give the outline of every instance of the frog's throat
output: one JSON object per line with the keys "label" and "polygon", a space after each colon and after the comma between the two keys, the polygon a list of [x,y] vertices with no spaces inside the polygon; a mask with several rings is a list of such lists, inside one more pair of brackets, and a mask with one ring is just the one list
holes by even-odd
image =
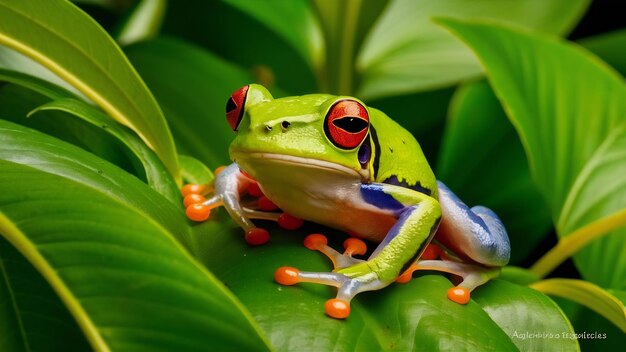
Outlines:
{"label": "frog's throat", "polygon": [[[323,169],[354,177],[360,178],[363,182],[369,180],[369,170],[356,170],[339,164],[317,159],[292,156],[288,155],[269,153],[254,152],[252,153],[237,153],[233,155],[234,162],[239,163],[240,160],[244,162],[240,164],[247,164],[245,160],[255,160],[264,159],[291,164],[300,165],[304,167],[316,168]],[[253,174],[254,174],[254,170],[245,170]]]}

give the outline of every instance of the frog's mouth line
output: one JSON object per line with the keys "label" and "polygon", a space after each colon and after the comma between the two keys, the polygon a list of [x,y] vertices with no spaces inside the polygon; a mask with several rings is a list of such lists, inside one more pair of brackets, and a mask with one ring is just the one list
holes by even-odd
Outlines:
{"label": "frog's mouth line", "polygon": [[316,159],[269,153],[246,153],[246,155],[243,159],[253,160],[256,159],[263,159],[281,162],[289,164],[295,164],[310,167],[328,170],[351,176],[355,176],[366,180],[369,175],[362,174],[352,169],[345,166],[330,162]]}

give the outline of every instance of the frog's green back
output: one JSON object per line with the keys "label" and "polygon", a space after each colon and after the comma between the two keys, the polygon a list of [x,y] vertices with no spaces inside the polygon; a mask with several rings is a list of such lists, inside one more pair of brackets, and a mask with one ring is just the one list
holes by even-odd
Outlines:
{"label": "frog's green back", "polygon": [[412,134],[382,112],[370,107],[370,117],[372,141],[374,151],[373,172],[372,178],[374,182],[381,182],[400,185],[428,194],[436,198],[438,194],[435,176],[424,155],[419,144]]}

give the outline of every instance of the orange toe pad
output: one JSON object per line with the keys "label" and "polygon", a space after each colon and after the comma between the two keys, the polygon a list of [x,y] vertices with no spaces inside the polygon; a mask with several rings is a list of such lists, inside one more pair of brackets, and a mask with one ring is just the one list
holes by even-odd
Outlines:
{"label": "orange toe pad", "polygon": [[447,295],[450,300],[459,304],[466,304],[469,302],[470,298],[470,292],[467,288],[456,286],[458,287],[453,287],[448,290]]}

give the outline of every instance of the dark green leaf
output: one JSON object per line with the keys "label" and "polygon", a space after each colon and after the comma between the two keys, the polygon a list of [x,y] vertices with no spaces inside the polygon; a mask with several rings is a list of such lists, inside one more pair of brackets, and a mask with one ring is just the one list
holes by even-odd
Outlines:
{"label": "dark green leaf", "polygon": [[0,337],[0,351],[85,351],[90,347],[75,321],[46,281],[10,243],[0,236]]}
{"label": "dark green leaf", "polygon": [[161,161],[151,149],[146,146],[140,138],[129,129],[113,120],[107,115],[95,107],[75,99],[60,99],[43,105],[34,110],[30,113],[29,117],[38,112],[52,110],[65,112],[81,119],[93,125],[114,136],[126,146],[141,163],[145,172],[149,185],[169,200],[176,205],[180,205],[180,192],[175,182]]}
{"label": "dark green leaf", "polygon": [[307,0],[295,0],[278,2],[272,1],[261,4],[253,0],[226,0],[225,2],[254,18],[266,26],[292,46],[312,68],[318,67],[324,50],[324,44],[321,35],[319,25]]}
{"label": "dark green leaf", "polygon": [[234,136],[225,119],[225,105],[230,95],[237,89],[252,82],[252,77],[239,68],[201,49],[178,40],[170,39],[160,39],[155,41],[140,43],[125,49],[128,56],[149,85],[161,105],[170,124],[181,153],[195,157],[206,165],[212,168],[228,163],[228,148]]}
{"label": "dark green leaf", "polygon": [[626,29],[622,29],[617,31],[612,32],[593,37],[583,39],[580,42],[584,47],[600,57],[623,75],[626,76],[626,55],[624,55],[624,49],[626,46]]}
{"label": "dark green leaf", "polygon": [[[163,27],[163,34],[173,35],[201,46],[216,55],[246,70],[255,77],[254,81],[264,85],[277,96],[276,87],[281,87],[292,94],[302,94],[318,92],[317,86],[310,62],[304,59],[295,47],[269,26],[254,17],[223,1],[188,0],[184,1],[173,1],[168,4],[168,12]],[[281,19],[286,23],[292,23],[290,17],[297,17],[304,12],[298,12]],[[281,5],[295,8],[302,7],[289,1],[281,1]],[[258,1],[250,1],[251,5],[258,6]],[[306,44],[298,43],[299,48]],[[296,24],[300,28],[302,24]],[[298,29],[298,33],[303,33]]]}
{"label": "dark green leaf", "polygon": [[512,251],[511,263],[517,263],[528,255],[545,236],[551,225],[550,213],[543,198],[533,183],[522,145],[512,125],[508,120],[497,99],[486,82],[482,81],[465,86],[458,90],[452,102],[436,173],[437,177],[443,181],[467,203],[472,205],[481,204],[493,209],[502,219],[509,234]]}

